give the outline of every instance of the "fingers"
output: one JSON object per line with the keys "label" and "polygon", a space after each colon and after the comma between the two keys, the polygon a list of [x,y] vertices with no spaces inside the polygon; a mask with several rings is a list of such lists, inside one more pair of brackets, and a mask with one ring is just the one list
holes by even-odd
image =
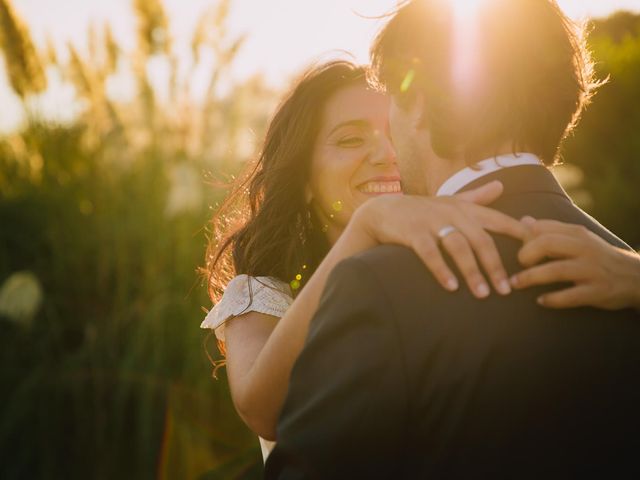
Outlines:
{"label": "fingers", "polygon": [[442,246],[449,254],[458,268],[472,293],[478,298],[486,298],[490,293],[489,287],[484,277],[481,273],[475,256],[471,247],[467,239],[459,230],[448,235],[442,239]]}
{"label": "fingers", "polygon": [[[442,219],[446,218],[450,225],[454,226],[458,231],[446,236],[442,241],[443,248],[447,251],[462,274],[472,293],[478,298],[486,298],[490,292],[489,286],[482,271],[486,273],[495,290],[501,294],[506,295],[512,292],[508,277],[494,240],[485,229],[520,239],[526,235],[527,227],[520,222],[507,215],[486,207],[462,202],[458,199],[451,199],[447,211],[443,212]],[[501,184],[495,184],[491,188],[503,189]]]}
{"label": "fingers", "polygon": [[547,308],[558,309],[572,308],[589,305],[591,304],[594,295],[593,288],[583,285],[581,285],[540,296],[537,300],[540,305]]}
{"label": "fingers", "polygon": [[455,291],[460,287],[457,279],[443,258],[439,248],[432,237],[427,237],[413,243],[412,248],[435,277],[438,282],[446,289],[450,291]]}
{"label": "fingers", "polygon": [[506,235],[519,240],[524,240],[530,236],[529,228],[521,222],[501,212],[489,208],[476,205],[468,205],[466,209],[467,214],[477,219],[480,224],[486,229],[494,233]]}
{"label": "fingers", "polygon": [[453,197],[464,201],[482,205],[487,205],[493,202],[502,195],[504,189],[503,184],[499,181],[495,180],[478,188],[454,195]]}
{"label": "fingers", "polygon": [[553,220],[536,220],[529,216],[525,216],[521,221],[528,225],[533,235],[537,236],[545,234],[560,234],[580,238],[591,236],[591,232],[587,228],[582,225],[571,224]]}
{"label": "fingers", "polygon": [[[443,287],[450,291],[458,288],[458,283],[453,273],[444,260],[442,250],[448,253],[474,296],[478,298],[486,298],[490,293],[489,281],[496,291],[505,295],[511,293],[511,285],[494,241],[486,230],[520,239],[524,238],[528,231],[527,227],[519,221],[507,215],[468,201],[491,202],[502,193],[503,187],[500,182],[492,182],[480,188],[454,197],[432,199],[405,197],[404,202],[413,202],[413,213],[424,208],[424,215],[411,215],[401,229],[394,228],[389,237],[393,243],[405,244],[409,239],[410,245]],[[449,234],[443,240],[438,239],[438,233],[444,226],[452,226],[458,230]],[[429,238],[423,238],[425,230],[432,234]],[[415,232],[423,233],[416,236]]]}
{"label": "fingers", "polygon": [[484,277],[479,270],[478,261],[488,276],[495,290],[501,294],[507,295],[512,291],[505,268],[494,241],[485,229],[493,232],[510,236],[517,239],[524,239],[529,229],[519,221],[505,214],[483,206],[458,203],[456,211],[449,214],[449,218],[454,226],[460,231],[467,242],[467,249],[462,245],[458,235],[451,235],[445,238],[453,237],[459,245],[454,244],[449,240],[443,241],[443,245],[455,261],[471,290],[477,298],[485,298],[490,293]]}
{"label": "fingers", "polygon": [[510,282],[514,289],[522,289],[535,286],[561,282],[575,282],[585,277],[585,266],[580,263],[573,260],[565,260],[561,261],[555,261],[532,267],[517,274],[511,277]]}
{"label": "fingers", "polygon": [[469,227],[462,230],[465,236],[468,240],[483,269],[488,275],[496,291],[503,295],[507,295],[511,292],[511,288],[508,277],[494,240],[481,226],[470,221],[466,223]]}
{"label": "fingers", "polygon": [[582,245],[580,241],[572,237],[556,233],[548,234],[533,238],[525,243],[518,253],[518,258],[521,264],[526,267],[532,266],[540,262],[546,258],[573,258],[580,250]]}

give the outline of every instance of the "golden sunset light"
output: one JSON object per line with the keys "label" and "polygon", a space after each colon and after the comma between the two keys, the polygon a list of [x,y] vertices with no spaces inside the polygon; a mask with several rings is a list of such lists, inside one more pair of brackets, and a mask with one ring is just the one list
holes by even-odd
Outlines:
{"label": "golden sunset light", "polygon": [[[311,62],[341,56],[352,56],[359,63],[367,63],[370,42],[381,24],[381,20],[373,19],[395,8],[397,0],[275,0],[267,2],[258,2],[251,0],[237,0],[231,4],[229,30],[234,36],[247,35],[233,68],[234,77],[243,78],[259,73],[273,85],[282,86],[292,74]],[[59,0],[53,9],[47,0],[23,0],[14,3],[16,10],[29,23],[34,40],[42,46],[51,40],[63,57],[67,54],[66,46],[69,41],[82,50],[87,31],[91,26],[99,27],[106,22],[110,24],[116,38],[126,49],[133,49],[135,44],[135,19],[132,13],[131,0],[114,0],[107,2],[89,2],[82,0]],[[211,0],[165,0],[165,4],[171,23],[170,35],[179,56],[185,58],[190,56],[190,44],[194,29],[202,13],[216,3]],[[560,0],[559,4],[574,18],[603,15],[619,9],[640,9],[640,0]],[[0,119],[0,130],[10,129],[21,116],[15,99],[0,87],[0,99],[7,108]],[[48,110],[60,111],[57,116],[67,119],[69,112],[62,107],[68,104],[70,91],[61,84],[57,88],[58,94],[49,96],[44,102]],[[463,21],[468,22],[479,0],[456,0],[453,5]],[[205,66],[191,77],[194,92],[206,90]],[[112,90],[126,96],[131,88],[125,76],[112,81]],[[151,67],[162,74],[164,67],[157,63]],[[0,74],[4,67],[0,64]]]}
{"label": "golden sunset light", "polygon": [[0,0],[0,353],[0,479],[326,479],[488,478],[523,475],[535,479],[556,471],[568,478],[639,470],[640,395],[640,0]]}
{"label": "golden sunset light", "polygon": [[[256,71],[266,71],[269,77],[276,81],[315,57],[332,50],[346,50],[352,52],[360,62],[366,62],[372,34],[378,29],[380,22],[365,18],[379,16],[394,8],[397,0],[275,0],[267,2],[248,0],[238,0],[231,5],[230,29],[237,34],[247,34],[249,38],[242,54],[238,73],[246,75]],[[14,5],[29,23],[37,40],[44,41],[48,32],[60,46],[68,40],[81,41],[90,23],[111,22],[118,37],[125,45],[133,46],[131,32],[135,23],[131,13],[131,0],[114,0],[107,2],[89,2],[82,0],[57,0],[55,9],[47,8],[52,4],[47,0],[21,0]],[[200,14],[215,2],[211,0],[165,0],[165,4],[172,22],[172,36],[180,43],[185,43]],[[640,10],[640,0],[559,0],[559,5],[573,18],[605,15],[619,9]],[[477,5],[479,0],[455,0],[456,11],[471,12],[470,6]]]}

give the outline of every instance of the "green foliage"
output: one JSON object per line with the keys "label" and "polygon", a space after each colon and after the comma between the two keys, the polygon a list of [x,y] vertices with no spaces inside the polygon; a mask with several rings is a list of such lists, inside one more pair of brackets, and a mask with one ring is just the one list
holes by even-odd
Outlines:
{"label": "green foliage", "polygon": [[590,213],[637,249],[640,249],[640,196],[637,189],[640,181],[640,15],[624,12],[620,12],[606,19],[594,21],[590,44],[597,62],[597,73],[600,78],[609,77],[609,82],[600,89],[584,116],[573,138],[569,139],[564,152],[565,161],[580,168],[583,173],[582,187],[589,194],[583,205]]}
{"label": "green foliage", "polygon": [[[170,38],[170,24],[160,0],[134,0],[139,42],[135,52],[124,52],[108,27],[92,28],[87,37],[88,56],[71,44],[65,61],[49,44],[40,52],[7,0],[0,0],[0,38],[11,87],[23,102],[28,121],[17,133],[0,138],[0,286],[13,277],[5,292],[18,290],[26,298],[38,289],[38,313],[24,322],[10,318],[15,308],[0,308],[0,477],[4,479],[41,478],[259,478],[261,461],[256,438],[244,427],[233,410],[225,378],[213,382],[199,324],[210,302],[197,271],[203,260],[210,207],[225,193],[204,183],[205,174],[233,176],[253,153],[246,136],[261,137],[276,96],[257,78],[234,84],[229,73],[244,37],[230,37],[226,25],[231,0],[221,0],[202,16],[191,41],[192,61],[177,58]],[[595,23],[592,41],[600,76],[611,76],[566,147],[565,157],[588,210],[628,241],[639,247],[640,113],[640,16],[620,14]],[[77,100],[83,107],[76,121],[65,125],[48,123],[30,112],[30,100],[46,88],[49,69],[57,70],[75,89]],[[203,98],[196,99],[189,85],[207,49],[216,57]],[[128,100],[109,93],[109,81],[119,74],[135,78],[136,93]],[[150,75],[152,64],[166,65],[167,76]]]}
{"label": "green foliage", "polygon": [[[197,268],[204,264],[207,220],[224,191],[206,184],[205,176],[234,175],[254,152],[246,140],[249,131],[260,138],[275,96],[258,78],[231,84],[229,72],[242,41],[225,34],[198,41],[197,50],[210,49],[216,58],[204,97],[196,100],[189,90],[190,74],[200,68],[199,58],[178,60],[168,40],[169,25],[160,1],[134,1],[141,37],[136,52],[124,52],[107,26],[88,32],[88,56],[71,44],[64,63],[50,45],[37,53],[26,27],[15,16],[7,0],[0,1],[0,20],[19,25],[20,45],[32,45],[32,52],[3,38],[3,52],[8,64],[24,70],[42,57],[74,87],[83,111],[72,124],[53,124],[31,114],[20,131],[0,139],[0,284],[13,277],[10,291],[33,296],[33,285],[42,286],[41,307],[33,320],[17,322],[8,316],[16,305],[0,310],[0,384],[4,393],[0,398],[0,477],[4,479],[41,478],[212,478],[223,473],[226,479],[260,469],[261,459],[256,438],[244,427],[233,409],[225,379],[213,381],[199,325],[210,303]],[[137,93],[128,99],[109,94],[109,79],[122,74],[134,77]],[[229,1],[223,1],[200,28],[225,32]],[[11,81],[27,112],[33,96],[41,87],[19,87]],[[168,76],[151,75],[153,61],[168,65]],[[15,283],[16,273],[32,281]],[[219,88],[224,79],[230,86]]]}

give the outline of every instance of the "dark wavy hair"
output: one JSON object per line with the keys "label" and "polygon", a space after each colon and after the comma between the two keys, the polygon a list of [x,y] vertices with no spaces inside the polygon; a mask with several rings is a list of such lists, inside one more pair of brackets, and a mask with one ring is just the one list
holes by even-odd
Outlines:
{"label": "dark wavy hair", "polygon": [[372,64],[371,79],[395,97],[399,105],[407,104],[420,91],[425,99],[425,125],[430,129],[433,150],[443,158],[463,157],[470,165],[497,152],[491,150],[510,140],[514,151],[530,151],[536,154],[548,165],[556,162],[562,141],[571,132],[600,82],[594,79],[592,58],[586,47],[585,28],[574,23],[561,11],[555,0],[484,0],[476,20],[479,33],[475,44],[478,76],[473,95],[462,102],[452,75],[454,24],[453,12],[441,0],[413,0],[404,2],[390,14],[391,18],[375,40],[371,50]]}
{"label": "dark wavy hair", "polygon": [[238,181],[211,221],[212,236],[207,248],[205,272],[208,278],[208,293],[214,302],[219,299],[228,281],[235,275],[270,276],[291,284],[294,295],[302,288],[329,250],[330,246],[319,222],[305,200],[305,192],[310,173],[311,160],[315,143],[321,127],[323,109],[330,97],[340,89],[359,83],[366,85],[366,69],[345,61],[334,61],[307,69],[278,107],[269,125],[261,152],[247,174]]}

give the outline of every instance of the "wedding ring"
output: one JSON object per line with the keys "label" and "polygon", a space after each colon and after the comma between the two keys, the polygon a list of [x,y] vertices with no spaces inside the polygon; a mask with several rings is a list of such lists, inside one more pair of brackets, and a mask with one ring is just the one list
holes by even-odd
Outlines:
{"label": "wedding ring", "polygon": [[452,233],[457,231],[457,229],[453,226],[451,225],[447,225],[443,227],[437,232],[438,239],[442,240],[447,236]]}

